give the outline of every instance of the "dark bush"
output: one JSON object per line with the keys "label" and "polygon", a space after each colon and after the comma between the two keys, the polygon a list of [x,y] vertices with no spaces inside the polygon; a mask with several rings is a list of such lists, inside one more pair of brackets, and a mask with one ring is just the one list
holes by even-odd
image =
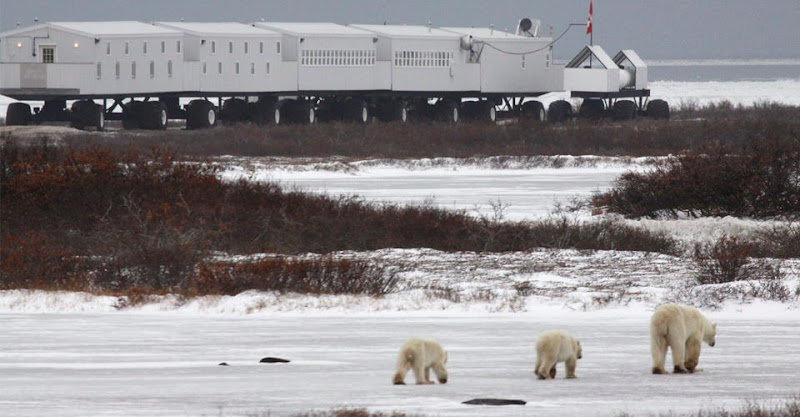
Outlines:
{"label": "dark bush", "polygon": [[712,243],[700,244],[695,248],[695,258],[698,268],[697,280],[701,284],[715,284],[732,282],[751,278],[746,267],[751,263],[748,256],[752,249],[752,243],[742,242],[735,237],[725,236]]}

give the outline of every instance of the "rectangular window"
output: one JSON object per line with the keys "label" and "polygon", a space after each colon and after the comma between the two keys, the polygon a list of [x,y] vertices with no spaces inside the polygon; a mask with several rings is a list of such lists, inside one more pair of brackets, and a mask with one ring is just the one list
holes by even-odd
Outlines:
{"label": "rectangular window", "polygon": [[276,47],[276,53],[279,54],[281,53],[281,42],[277,42]]}
{"label": "rectangular window", "polygon": [[261,42],[259,44],[259,53],[262,54],[264,53],[264,44],[265,43]]}
{"label": "rectangular window", "polygon": [[151,79],[154,78],[155,74],[155,63],[154,61],[150,61],[149,67],[150,77]]}
{"label": "rectangular window", "polygon": [[229,43],[229,53],[233,53],[234,44],[231,40]]}
{"label": "rectangular window", "polygon": [[96,65],[96,77],[99,81],[101,79],[102,71],[102,66],[100,62],[99,61]]}
{"label": "rectangular window", "polygon": [[173,64],[172,60],[169,60],[167,63],[167,67],[168,77],[172,77],[173,73]]}
{"label": "rectangular window", "polygon": [[131,78],[134,79],[136,78],[136,62],[134,61],[132,62],[131,63]]}
{"label": "rectangular window", "polygon": [[223,73],[223,66],[222,62],[218,62],[218,73],[221,74]]}
{"label": "rectangular window", "polygon": [[147,41],[144,41],[143,44],[143,54],[147,54]]}
{"label": "rectangular window", "polygon": [[211,43],[211,53],[214,54],[216,53],[216,42],[212,40]]}
{"label": "rectangular window", "polygon": [[244,53],[247,54],[249,53],[249,46],[248,42],[244,42]]}
{"label": "rectangular window", "polygon": [[111,54],[111,46],[110,42],[107,42],[106,45],[106,54],[109,55]]}
{"label": "rectangular window", "polygon": [[250,70],[251,75],[255,75],[255,63],[251,63]]}
{"label": "rectangular window", "polygon": [[179,39],[176,44],[176,47],[177,53],[181,53],[181,42]]}
{"label": "rectangular window", "polygon": [[166,52],[166,43],[165,41],[161,41],[161,52],[162,54]]}
{"label": "rectangular window", "polygon": [[54,63],[55,61],[55,48],[53,47],[43,47],[41,50],[42,63]]}
{"label": "rectangular window", "polygon": [[124,44],[124,51],[125,55],[128,55],[129,53],[129,43],[127,40]]}
{"label": "rectangular window", "polygon": [[239,62],[236,62],[235,65],[235,73],[237,76],[240,72],[240,66]]}
{"label": "rectangular window", "polygon": [[268,61],[266,64],[266,74],[270,74],[270,64]]}
{"label": "rectangular window", "polygon": [[522,55],[521,60],[521,69],[524,70],[525,70],[526,66],[526,56],[524,55]]}
{"label": "rectangular window", "polygon": [[120,78],[120,63],[118,60],[115,64],[115,78],[118,79]]}
{"label": "rectangular window", "polygon": [[202,74],[205,75],[207,74],[207,64],[208,63],[204,62],[202,64]]}

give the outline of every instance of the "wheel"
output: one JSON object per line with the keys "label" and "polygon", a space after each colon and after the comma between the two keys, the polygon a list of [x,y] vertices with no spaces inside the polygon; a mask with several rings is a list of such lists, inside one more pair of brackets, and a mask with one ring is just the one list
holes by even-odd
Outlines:
{"label": "wheel", "polygon": [[654,119],[658,119],[669,120],[670,116],[670,110],[669,105],[666,101],[659,99],[651,100],[648,104],[646,112],[647,116]]}
{"label": "wheel", "polygon": [[552,102],[549,106],[547,114],[549,122],[554,123],[562,123],[566,121],[571,118],[572,112],[572,107],[570,103],[564,100],[559,100]]}
{"label": "wheel", "polygon": [[26,103],[18,102],[10,103],[7,108],[5,124],[8,126],[20,126],[29,125],[32,120],[32,115],[30,105]]}
{"label": "wheel", "polygon": [[406,123],[409,116],[407,104],[402,100],[391,100],[393,101],[384,102],[378,106],[378,114],[381,121],[388,122],[398,121],[402,123]]}
{"label": "wheel", "polygon": [[347,120],[360,124],[368,124],[371,120],[371,114],[370,109],[368,105],[364,100],[360,99],[350,99],[347,103],[348,114]]}
{"label": "wheel", "polygon": [[437,118],[441,121],[443,121],[449,124],[456,124],[459,122],[460,116],[459,106],[457,102],[450,100],[443,100],[436,104],[436,108]]}
{"label": "wheel", "polygon": [[186,121],[187,125],[187,129],[203,129],[215,126],[217,122],[217,108],[210,101],[202,99],[198,99],[196,100],[192,100],[187,106],[187,117]]}
{"label": "wheel", "polygon": [[155,130],[164,130],[167,128],[168,120],[168,112],[165,103],[158,101],[148,101],[150,102],[141,103],[141,108],[137,115],[139,124],[142,129]]}
{"label": "wheel", "polygon": [[616,102],[613,106],[611,111],[612,119],[616,121],[632,120],[636,117],[637,105],[632,101],[626,100],[622,100]]}
{"label": "wheel", "polygon": [[140,113],[143,111],[144,103],[140,101],[133,101],[133,100],[121,106],[123,110],[122,119],[122,125],[124,129],[140,129]]}
{"label": "wheel", "polygon": [[546,121],[546,116],[545,109],[542,103],[538,101],[529,101],[522,104],[521,111],[521,117],[526,120],[534,120],[540,122]]}
{"label": "wheel", "polygon": [[284,111],[284,114],[291,122],[301,124],[312,124],[316,122],[316,111],[311,101],[307,100],[296,100],[293,99],[289,100],[282,101],[282,107]]}
{"label": "wheel", "polygon": [[585,99],[581,105],[579,113],[580,118],[585,119],[594,120],[598,120],[602,118],[604,114],[605,110],[605,106],[603,100],[599,99]]}
{"label": "wheel", "polygon": [[244,122],[248,119],[248,104],[245,100],[237,98],[230,98],[232,99],[225,100],[219,113],[219,116],[222,122],[227,125]]}
{"label": "wheel", "polygon": [[478,120],[486,121],[487,122],[492,123],[496,122],[497,117],[496,108],[494,104],[490,101],[481,101],[479,107],[479,114]]}
{"label": "wheel", "polygon": [[103,107],[90,100],[78,100],[73,103],[70,110],[70,122],[71,126],[78,129],[94,128],[101,132],[105,125],[105,117]]}

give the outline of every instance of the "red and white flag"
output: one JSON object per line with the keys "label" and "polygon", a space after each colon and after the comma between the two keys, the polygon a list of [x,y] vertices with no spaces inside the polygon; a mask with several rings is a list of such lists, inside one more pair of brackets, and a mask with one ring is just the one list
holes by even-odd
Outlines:
{"label": "red and white flag", "polygon": [[586,34],[591,34],[592,32],[592,23],[593,7],[592,0],[590,0],[590,4],[589,13],[587,24]]}

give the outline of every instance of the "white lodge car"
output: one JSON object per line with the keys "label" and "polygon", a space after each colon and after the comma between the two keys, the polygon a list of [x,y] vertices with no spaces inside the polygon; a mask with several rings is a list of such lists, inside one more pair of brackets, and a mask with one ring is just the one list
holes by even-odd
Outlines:
{"label": "white lodge car", "polygon": [[[104,128],[106,119],[121,119],[124,128],[165,129],[170,119],[185,119],[187,128],[213,127],[219,119],[231,123],[247,121],[261,124],[304,123],[334,119],[365,123],[376,117],[384,121],[407,121],[409,116],[432,117],[454,124],[461,119],[494,121],[498,114],[559,122],[574,116],[571,102],[556,100],[547,109],[535,98],[548,92],[567,91],[583,100],[577,116],[594,118],[609,115],[620,120],[642,115],[668,119],[670,107],[662,100],[649,100],[646,65],[632,50],[620,51],[613,59],[598,46],[586,46],[567,66],[553,62],[554,38],[539,35],[538,24],[526,18],[519,21],[515,34],[488,28],[443,28],[397,25],[342,25],[331,23],[291,23],[269,22],[244,23],[134,22],[51,22],[0,33],[0,94],[19,100],[8,105],[6,125],[22,125],[52,121],[68,121],[77,128]],[[25,101],[44,101],[42,108],[33,108]],[[181,99],[191,100],[181,107]]]}

